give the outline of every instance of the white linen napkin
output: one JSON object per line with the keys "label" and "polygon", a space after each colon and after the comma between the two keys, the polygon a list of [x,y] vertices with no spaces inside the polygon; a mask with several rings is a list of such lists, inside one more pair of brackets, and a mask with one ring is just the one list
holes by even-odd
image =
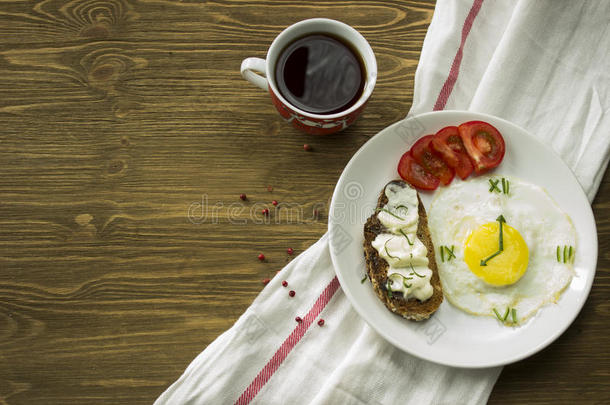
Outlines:
{"label": "white linen napkin", "polygon": [[[508,120],[524,128],[555,150],[573,171],[592,202],[608,164],[610,139],[610,13],[610,2],[581,0],[570,1],[538,0],[505,1],[461,0],[458,7],[453,1],[439,0],[425,40],[416,74],[414,100],[410,115],[427,112],[433,109],[459,109],[491,114]],[[440,96],[448,80],[447,67],[456,64],[456,51],[464,34],[458,35],[462,23],[460,19],[470,6],[475,7],[482,3],[464,47],[455,83],[446,103],[442,104],[444,97]]]}
{"label": "white linen napkin", "polygon": [[[330,259],[328,238],[325,234],[319,241],[285,267],[264,289],[238,321],[197,356],[179,379],[157,399],[156,404],[382,404],[484,404],[502,368],[470,370],[447,367],[424,361],[395,348],[380,337],[359,318],[339,286]],[[414,102],[409,115],[441,109],[464,109],[496,115],[522,126],[554,149],[572,169],[591,201],[596,192],[608,162],[610,146],[610,82],[607,68],[610,64],[609,1],[527,1],[439,0],[427,34],[416,74]]]}

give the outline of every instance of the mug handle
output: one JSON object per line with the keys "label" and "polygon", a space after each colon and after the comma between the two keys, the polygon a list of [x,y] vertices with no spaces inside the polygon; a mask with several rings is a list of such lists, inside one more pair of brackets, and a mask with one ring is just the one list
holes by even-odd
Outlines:
{"label": "mug handle", "polygon": [[[244,78],[251,83],[259,87],[264,90],[268,90],[268,83],[266,77],[262,76],[262,75],[266,75],[266,61],[263,59],[254,57],[250,57],[243,60],[241,66],[241,73]],[[254,73],[256,72],[263,74],[261,75]]]}

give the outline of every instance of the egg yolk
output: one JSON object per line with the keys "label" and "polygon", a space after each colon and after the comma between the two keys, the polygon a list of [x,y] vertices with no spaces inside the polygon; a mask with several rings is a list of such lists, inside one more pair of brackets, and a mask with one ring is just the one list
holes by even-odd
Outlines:
{"label": "egg yolk", "polygon": [[495,286],[505,286],[517,282],[525,273],[528,265],[529,251],[525,242],[517,230],[505,223],[502,224],[503,242],[503,251],[487,261],[483,267],[481,262],[495,253],[499,251],[499,222],[493,222],[482,225],[468,236],[464,248],[464,259],[471,272],[488,284]]}

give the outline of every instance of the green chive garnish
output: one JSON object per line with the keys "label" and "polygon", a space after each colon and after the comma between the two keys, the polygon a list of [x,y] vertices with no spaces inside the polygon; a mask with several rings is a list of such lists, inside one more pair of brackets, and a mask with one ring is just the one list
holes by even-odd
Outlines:
{"label": "green chive garnish", "polygon": [[504,178],[501,179],[502,183],[502,193],[505,194],[509,194],[509,184],[510,184],[509,180],[508,180]]}
{"label": "green chive garnish", "polygon": [[387,243],[392,239],[388,239],[385,243],[384,245],[384,249],[388,257],[396,259],[398,259],[398,257],[396,256],[392,256],[389,252],[387,248]]}
{"label": "green chive garnish", "polygon": [[454,249],[455,247],[453,244],[450,248],[444,245],[440,245],[440,250],[441,258],[442,262],[445,262],[445,252],[447,252],[447,256],[446,261],[450,261],[451,259],[456,257],[454,253]]}
{"label": "green chive garnish", "polygon": [[489,192],[495,192],[493,191],[501,192],[501,191],[498,187],[499,180],[498,179],[494,179],[496,180],[490,178],[489,181],[490,185]]}
{"label": "green chive garnish", "polygon": [[573,246],[569,245],[563,245],[563,248],[560,244],[559,246],[558,244],[556,252],[557,261],[561,263],[573,263],[574,259],[575,249]]}
{"label": "green chive garnish", "polygon": [[407,283],[406,279],[403,278],[403,284],[407,289],[412,287],[412,285]]}
{"label": "green chive garnish", "polygon": [[399,231],[407,240],[409,245],[412,246],[413,246],[413,242],[411,242],[408,236],[404,232],[401,228]]}
{"label": "green chive garnish", "polygon": [[404,220],[405,219],[393,213],[387,209],[383,208],[381,208],[377,210],[380,211],[382,211],[387,213],[391,215],[400,220]]}
{"label": "green chive garnish", "polygon": [[496,219],[499,223],[499,250],[502,251],[503,251],[503,228],[502,224],[506,222],[503,216],[501,215]]}
{"label": "green chive garnish", "polygon": [[363,284],[367,279],[367,275],[365,274],[363,278],[361,280],[361,284]]}
{"label": "green chive garnish", "polygon": [[393,293],[391,287],[391,283],[389,279],[388,280],[386,284],[387,292],[389,298],[393,298]]}
{"label": "green chive garnish", "polygon": [[498,251],[494,253],[485,259],[480,260],[480,266],[486,266],[487,262],[493,258],[494,257],[500,254],[503,250],[503,228],[502,224],[505,223],[505,218],[501,215],[496,219],[499,223],[499,247]]}
{"label": "green chive garnish", "polygon": [[398,209],[399,208],[403,208],[407,210],[407,212],[409,208],[407,206],[403,205],[399,205],[395,207]]}
{"label": "green chive garnish", "polygon": [[454,253],[454,245],[452,245],[450,250],[446,245],[445,248],[446,250],[449,255],[447,260],[449,261],[450,260],[453,258],[457,258],[456,257]]}
{"label": "green chive garnish", "polygon": [[496,252],[480,262],[480,266],[486,266],[488,261],[490,260],[501,253],[503,252],[499,250]]}
{"label": "green chive garnish", "polygon": [[410,263],[411,271],[417,276],[421,278],[424,278],[425,276],[418,274],[415,270],[412,264],[413,263]]}
{"label": "green chive garnish", "polygon": [[498,320],[506,324],[509,314],[511,315],[512,320],[512,324],[516,324],[517,320],[516,309],[507,307],[503,317],[501,316],[499,312],[495,309],[497,308],[492,308],[493,311]]}

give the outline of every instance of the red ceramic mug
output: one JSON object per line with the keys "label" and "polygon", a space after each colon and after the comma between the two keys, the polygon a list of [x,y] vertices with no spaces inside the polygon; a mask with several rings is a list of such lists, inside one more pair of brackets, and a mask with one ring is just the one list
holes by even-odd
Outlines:
{"label": "red ceramic mug", "polygon": [[[315,18],[298,22],[288,27],[277,36],[268,50],[266,59],[252,57],[244,59],[241,65],[241,73],[244,78],[256,86],[269,91],[273,103],[283,118],[292,123],[293,126],[306,132],[320,135],[333,133],[343,130],[353,123],[363,110],[375,86],[377,75],[377,66],[375,56],[369,44],[363,36],[353,28],[341,22],[324,18]],[[326,34],[336,37],[349,44],[352,49],[359,54],[364,65],[365,74],[363,90],[358,100],[352,105],[346,109],[337,113],[327,114],[314,114],[298,108],[286,100],[278,90],[275,75],[275,65],[281,53],[291,42],[310,34]]]}

